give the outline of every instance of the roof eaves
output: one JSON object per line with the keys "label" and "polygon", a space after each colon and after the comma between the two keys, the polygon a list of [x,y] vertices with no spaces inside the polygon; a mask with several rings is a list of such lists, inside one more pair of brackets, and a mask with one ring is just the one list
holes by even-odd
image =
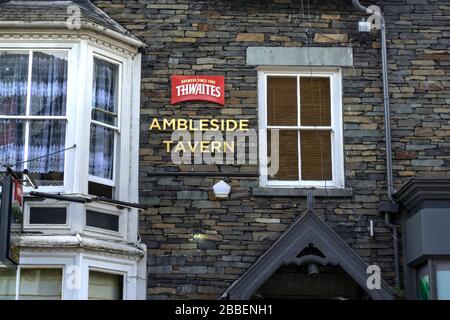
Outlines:
{"label": "roof eaves", "polygon": [[[80,21],[80,29],[84,29],[102,33],[133,46],[140,48],[145,44],[104,12],[98,8],[88,0],[71,0],[57,1],[53,0],[47,1],[16,1],[18,0],[6,1],[0,0],[0,27],[7,28],[54,28],[75,29],[68,27],[67,20],[70,16],[67,10],[71,4],[79,6],[81,16]],[[3,15],[1,14],[3,9]]]}

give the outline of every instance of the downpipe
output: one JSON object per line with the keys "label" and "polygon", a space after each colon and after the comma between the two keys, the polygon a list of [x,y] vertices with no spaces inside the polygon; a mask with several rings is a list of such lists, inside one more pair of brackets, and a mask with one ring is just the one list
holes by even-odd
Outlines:
{"label": "downpipe", "polygon": [[392,231],[393,242],[394,250],[394,261],[395,281],[396,287],[400,289],[400,267],[399,246],[398,229],[395,224],[391,223],[391,217],[390,213],[386,212],[385,213],[385,223],[387,227],[389,227]]}
{"label": "downpipe", "polygon": [[386,27],[385,20],[381,13],[379,14],[374,10],[360,4],[359,0],[352,0],[353,6],[358,10],[370,15],[377,15],[380,20],[381,45],[382,65],[383,92],[384,100],[384,114],[385,136],[386,160],[387,197],[389,202],[382,211],[385,213],[385,223],[392,231],[394,251],[395,286],[400,289],[400,268],[398,228],[395,224],[391,223],[390,213],[395,212],[397,207],[393,199],[394,190],[393,177],[392,152],[391,132],[390,113],[390,97],[389,90],[388,67],[387,50]]}

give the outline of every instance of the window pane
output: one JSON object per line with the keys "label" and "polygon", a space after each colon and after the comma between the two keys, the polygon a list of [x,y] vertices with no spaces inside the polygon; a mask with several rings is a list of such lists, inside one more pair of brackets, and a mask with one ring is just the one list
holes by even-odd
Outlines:
{"label": "window pane", "polygon": [[328,180],[332,180],[331,148],[331,131],[320,131],[316,130],[312,131],[306,130],[302,130],[300,134],[301,138],[301,174],[302,180],[316,180],[321,181]]}
{"label": "window pane", "polygon": [[62,284],[62,269],[21,269],[20,279],[19,300],[61,300]]}
{"label": "window pane", "polygon": [[115,125],[117,124],[117,119],[116,115],[117,111],[117,98],[118,74],[119,66],[100,59],[94,58],[94,77],[93,84],[92,119],[106,124]]}
{"label": "window pane", "polygon": [[0,51],[0,115],[24,115],[26,108],[27,89],[28,69],[28,64],[29,60],[28,53],[22,52],[10,52]]}
{"label": "window pane", "polygon": [[[272,155],[271,135],[272,137],[274,135],[270,132],[273,130],[268,130],[268,156],[273,158],[279,156],[279,168],[278,172],[273,176],[275,177],[268,176],[268,180],[282,180],[297,181],[299,180],[298,167],[298,131],[294,130],[279,130],[278,156],[276,150],[275,149]],[[276,142],[277,141],[273,141],[274,145],[275,148]]]}
{"label": "window pane", "polygon": [[91,124],[90,146],[89,169],[89,173],[95,176],[111,180],[113,177],[113,163],[114,141],[114,131],[99,125]]}
{"label": "window pane", "polygon": [[16,276],[16,270],[15,270],[8,268],[0,268],[0,300],[14,300],[15,298]]}
{"label": "window pane", "polygon": [[439,300],[450,300],[450,261],[436,261],[436,272],[437,292],[437,296]]}
{"label": "window pane", "polygon": [[301,100],[300,104],[301,120],[301,126],[331,126],[331,111],[330,88],[330,79],[323,77],[302,77],[300,80],[300,94]]}
{"label": "window pane", "polygon": [[[12,165],[16,163],[24,161],[24,153],[25,131],[25,123],[24,121],[8,119],[0,119],[0,163]],[[15,170],[22,170],[24,165],[15,166]]]}
{"label": "window pane", "polygon": [[[39,120],[39,121],[30,121],[30,131],[28,160],[35,159],[28,163],[30,173],[33,175],[39,185],[63,185],[64,169],[64,152],[56,152],[65,149],[65,120]],[[56,153],[49,156],[48,155],[52,153]]]}
{"label": "window pane", "polygon": [[279,77],[269,76],[267,79],[267,124],[271,126],[297,126],[297,77]]}
{"label": "window pane", "polygon": [[100,272],[94,271],[89,271],[89,279],[88,300],[122,300],[123,294],[123,276],[119,275]]}
{"label": "window pane", "polygon": [[113,199],[114,197],[114,188],[110,186],[93,182],[89,181],[88,184],[88,194],[90,195],[94,195],[100,197],[104,197],[109,199]]}
{"label": "window pane", "polygon": [[99,212],[88,210],[86,210],[86,225],[89,226],[108,230],[115,231],[119,231],[119,216],[116,215]]}
{"label": "window pane", "polygon": [[65,115],[66,111],[67,83],[67,68],[68,64],[66,52],[33,52],[32,67],[31,102],[31,115],[51,115],[56,116],[61,115]]}
{"label": "window pane", "polygon": [[47,207],[30,207],[30,211],[29,224],[66,224],[66,208],[64,207],[59,208]]}

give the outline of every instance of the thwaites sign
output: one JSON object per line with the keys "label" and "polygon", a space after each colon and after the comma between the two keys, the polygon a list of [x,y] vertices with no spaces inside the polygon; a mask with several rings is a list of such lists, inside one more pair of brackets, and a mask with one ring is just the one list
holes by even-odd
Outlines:
{"label": "thwaites sign", "polygon": [[216,103],[221,105],[225,105],[225,95],[224,76],[192,76],[194,75],[186,76],[175,75],[171,77],[172,92],[171,103],[176,104],[181,102],[194,101],[206,101]]}

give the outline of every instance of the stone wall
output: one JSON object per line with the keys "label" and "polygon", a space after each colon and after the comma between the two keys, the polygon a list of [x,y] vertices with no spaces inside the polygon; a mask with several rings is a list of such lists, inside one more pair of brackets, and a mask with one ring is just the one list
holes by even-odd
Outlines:
{"label": "stone wall", "polygon": [[[140,202],[150,207],[140,217],[140,233],[148,248],[148,299],[200,298],[216,298],[257,259],[304,209],[305,197],[256,197],[251,192],[259,184],[256,178],[232,178],[231,200],[215,201],[211,196],[211,187],[218,179],[197,177],[155,177],[152,171],[192,169],[173,167],[162,143],[171,133],[148,132],[149,123],[155,117],[204,117],[249,119],[253,128],[257,129],[257,73],[254,67],[246,65],[246,49],[250,46],[280,46],[284,47],[329,46],[352,47],[354,55],[354,67],[343,69],[343,99],[346,187],[353,189],[353,195],[339,198],[324,197],[316,198],[317,213],[368,263],[381,265],[383,277],[393,283],[393,259],[392,238],[377,210],[380,201],[386,200],[383,106],[379,33],[358,34],[356,22],[363,16],[352,8],[350,0],[271,0],[249,1],[244,0],[200,1],[173,0],[137,1],[92,1],[147,44],[143,51],[142,80],[140,174]],[[392,128],[394,155],[394,177],[397,188],[410,177],[449,175],[450,127],[450,72],[449,51],[450,37],[449,2],[445,0],[393,0],[377,2],[386,14],[389,44],[389,64],[392,99]],[[205,103],[170,105],[170,78],[172,74],[224,75],[226,79],[226,107],[219,107]],[[204,165],[193,170],[257,173],[257,166],[216,167]],[[375,237],[370,239],[367,229],[369,220],[376,220]]]}

